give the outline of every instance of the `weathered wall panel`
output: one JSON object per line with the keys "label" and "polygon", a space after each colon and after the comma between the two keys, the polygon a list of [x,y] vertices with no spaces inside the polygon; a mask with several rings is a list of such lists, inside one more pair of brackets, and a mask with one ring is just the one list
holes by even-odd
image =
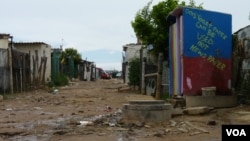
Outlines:
{"label": "weathered wall panel", "polygon": [[242,52],[244,52],[242,58],[243,56],[242,69],[244,72],[249,71],[250,71],[250,26],[248,26],[244,28],[237,32],[237,34],[239,42],[239,49],[244,51]]}
{"label": "weathered wall panel", "polygon": [[9,75],[10,77],[8,62],[8,50],[6,49],[0,49],[0,93],[4,93],[9,90],[10,86],[9,83],[10,85],[10,79]]}

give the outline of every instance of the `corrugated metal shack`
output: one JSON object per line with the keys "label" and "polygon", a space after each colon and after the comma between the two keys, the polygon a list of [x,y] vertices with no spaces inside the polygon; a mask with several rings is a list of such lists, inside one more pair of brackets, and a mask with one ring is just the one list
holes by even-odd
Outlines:
{"label": "corrugated metal shack", "polygon": [[184,7],[178,7],[168,16],[168,20],[173,22],[170,28],[170,47],[169,51],[170,55],[170,93],[173,95],[201,95],[202,93],[201,88],[205,87],[216,86],[216,94],[221,95],[231,95],[232,65],[232,36],[232,16],[228,14],[217,12]]}

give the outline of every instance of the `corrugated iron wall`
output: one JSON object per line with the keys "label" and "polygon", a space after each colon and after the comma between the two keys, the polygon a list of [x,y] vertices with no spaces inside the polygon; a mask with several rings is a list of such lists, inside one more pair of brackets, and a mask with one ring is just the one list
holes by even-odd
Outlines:
{"label": "corrugated iron wall", "polygon": [[10,85],[9,81],[10,83],[10,78],[8,62],[8,50],[6,49],[0,49],[0,93],[3,94],[9,91],[10,86],[9,83]]}
{"label": "corrugated iron wall", "polygon": [[30,75],[31,74],[30,70],[30,59],[29,54],[20,52],[13,50],[12,51],[12,58],[13,76],[13,90],[14,92],[18,92],[27,91],[32,89],[32,83]]}
{"label": "corrugated iron wall", "polygon": [[175,15],[176,19],[175,23],[171,26],[170,31],[170,50],[169,48],[170,56],[170,93],[174,95],[201,95],[202,93],[201,88],[206,87],[215,86],[217,89],[217,95],[230,95],[231,93],[232,70],[231,66],[232,62],[232,23],[232,15],[223,13],[184,7],[180,15]]}

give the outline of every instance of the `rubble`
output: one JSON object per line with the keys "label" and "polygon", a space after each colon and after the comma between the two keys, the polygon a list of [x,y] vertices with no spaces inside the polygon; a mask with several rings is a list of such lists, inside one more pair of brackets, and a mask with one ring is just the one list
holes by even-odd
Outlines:
{"label": "rubble", "polygon": [[183,113],[190,115],[200,115],[209,113],[212,109],[213,111],[213,108],[211,107],[206,106],[203,106],[199,107],[192,107],[184,109]]}

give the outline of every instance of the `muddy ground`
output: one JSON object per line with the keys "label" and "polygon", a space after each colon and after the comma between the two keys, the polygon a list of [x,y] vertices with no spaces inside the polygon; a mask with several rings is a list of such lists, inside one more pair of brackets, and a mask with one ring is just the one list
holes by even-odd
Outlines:
{"label": "muddy ground", "polygon": [[127,87],[118,79],[112,79],[108,80],[100,80],[92,82],[80,81],[73,81],[70,86],[57,88],[53,91],[42,89],[30,92],[4,96],[4,100],[0,102],[0,140],[7,141],[86,141],[161,141],[192,141],[196,140],[203,141],[221,141],[221,124],[250,124],[250,107],[245,105],[240,105],[236,107],[215,109],[204,115],[180,115],[172,117],[171,120],[159,123],[144,123],[139,121],[131,123],[125,122],[121,117],[121,111],[122,105],[128,103],[129,100],[144,100],[154,99],[150,96],[141,95],[133,91],[124,90],[118,92],[118,87]]}

